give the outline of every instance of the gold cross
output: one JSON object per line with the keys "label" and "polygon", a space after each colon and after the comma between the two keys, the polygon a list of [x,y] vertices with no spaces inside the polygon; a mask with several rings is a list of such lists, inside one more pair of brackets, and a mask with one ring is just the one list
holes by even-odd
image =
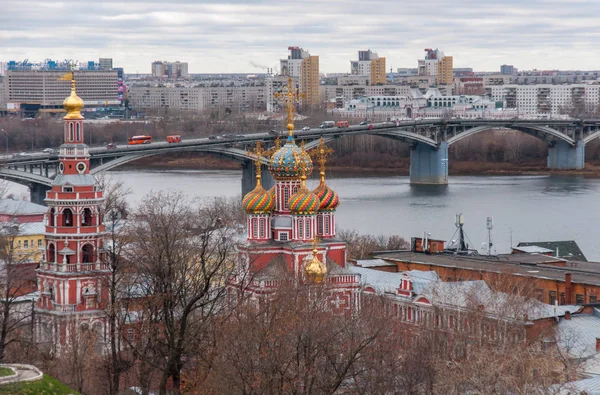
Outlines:
{"label": "gold cross", "polygon": [[261,165],[262,167],[261,159],[264,152],[265,154],[265,150],[263,150],[262,145],[260,141],[256,141],[256,146],[254,149],[247,152],[249,155],[255,158],[255,163],[256,177],[259,178],[261,177],[261,170],[262,172]]}
{"label": "gold cross", "polygon": [[287,126],[290,136],[293,136],[294,123],[293,125],[295,108],[294,107],[294,102],[298,102],[303,95],[299,93],[298,88],[294,88],[292,78],[288,75],[287,87],[284,92],[275,92],[274,97],[278,99],[282,99],[285,105],[287,113]]}
{"label": "gold cross", "polygon": [[265,156],[270,158],[274,152],[278,151],[281,147],[281,140],[279,136],[274,140],[274,145],[268,149],[264,151],[264,154]]}
{"label": "gold cross", "polygon": [[323,137],[321,137],[319,145],[316,147],[317,149],[310,152],[310,156],[318,161],[320,165],[321,176],[324,176],[325,170],[325,165],[329,156],[335,151],[330,147],[326,146]]}

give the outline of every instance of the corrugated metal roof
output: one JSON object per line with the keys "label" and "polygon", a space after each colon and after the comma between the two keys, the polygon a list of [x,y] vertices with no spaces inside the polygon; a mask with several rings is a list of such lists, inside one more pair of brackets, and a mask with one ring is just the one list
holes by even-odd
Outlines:
{"label": "corrugated metal roof", "polygon": [[[600,376],[571,382],[565,384],[564,388],[561,388],[559,394],[570,395],[577,394],[596,395],[600,395]],[[557,389],[559,388],[555,386]]]}
{"label": "corrugated metal roof", "polygon": [[549,249],[541,247],[535,245],[532,245],[528,246],[523,246],[513,247],[514,250],[521,251],[527,253],[541,253],[543,254],[548,253],[552,253],[553,251]]}
{"label": "corrugated metal roof", "polygon": [[396,266],[396,265],[390,262],[386,261],[382,259],[366,259],[362,260],[356,260],[357,267],[358,266],[367,268],[371,267],[390,266]]}
{"label": "corrugated metal roof", "polygon": [[9,215],[27,215],[44,214],[48,211],[47,207],[37,204],[33,203],[29,201],[9,199],[2,199],[0,202],[0,214]]}
{"label": "corrugated metal roof", "polygon": [[597,354],[596,347],[596,339],[600,337],[600,318],[592,314],[580,314],[578,315],[573,315],[570,320],[562,318],[558,325],[558,344],[562,347],[574,358],[588,358]]}

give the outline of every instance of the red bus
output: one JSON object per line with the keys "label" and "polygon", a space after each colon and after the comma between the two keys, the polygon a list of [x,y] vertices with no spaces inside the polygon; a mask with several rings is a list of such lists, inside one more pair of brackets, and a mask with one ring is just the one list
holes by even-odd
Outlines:
{"label": "red bus", "polygon": [[180,135],[170,135],[166,137],[166,142],[171,143],[181,143],[182,141],[182,139]]}
{"label": "red bus", "polygon": [[152,143],[152,138],[151,136],[141,135],[137,135],[139,136],[134,136],[129,138],[128,140],[128,144],[130,145],[143,144],[148,144]]}
{"label": "red bus", "polygon": [[349,122],[347,121],[340,121],[338,122],[337,123],[337,127],[340,128],[349,127]]}

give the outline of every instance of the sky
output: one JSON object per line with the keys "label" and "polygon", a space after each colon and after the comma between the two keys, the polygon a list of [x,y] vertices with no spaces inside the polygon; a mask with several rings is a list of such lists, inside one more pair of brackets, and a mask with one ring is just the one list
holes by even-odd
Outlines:
{"label": "sky", "polygon": [[600,0],[386,0],[233,0],[229,1],[179,0],[78,0],[0,0],[0,61],[16,60],[73,59],[81,62],[112,56],[114,67],[124,67],[126,73],[149,73],[153,60],[188,61],[190,73],[260,73],[269,68],[279,69],[279,59],[287,57],[287,46],[299,46],[320,57],[321,73],[349,72],[351,60],[356,60],[358,50],[370,49],[387,58],[387,68],[416,67],[417,59],[424,58],[424,48],[438,48],[454,58],[454,67],[471,67],[478,71],[498,71],[501,64],[512,64],[520,69],[545,69],[600,70],[600,51],[596,51],[600,36]]}

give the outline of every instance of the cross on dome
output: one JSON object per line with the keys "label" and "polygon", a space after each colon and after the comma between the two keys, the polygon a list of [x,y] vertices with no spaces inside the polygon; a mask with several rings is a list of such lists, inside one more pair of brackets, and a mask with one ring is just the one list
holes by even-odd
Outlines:
{"label": "cross on dome", "polygon": [[273,97],[280,99],[284,101],[287,114],[287,128],[289,132],[289,136],[293,138],[294,122],[294,113],[295,111],[294,102],[298,102],[300,98],[304,96],[303,94],[299,93],[299,89],[293,87],[293,83],[292,78],[288,76],[287,86],[285,92],[275,92]]}

